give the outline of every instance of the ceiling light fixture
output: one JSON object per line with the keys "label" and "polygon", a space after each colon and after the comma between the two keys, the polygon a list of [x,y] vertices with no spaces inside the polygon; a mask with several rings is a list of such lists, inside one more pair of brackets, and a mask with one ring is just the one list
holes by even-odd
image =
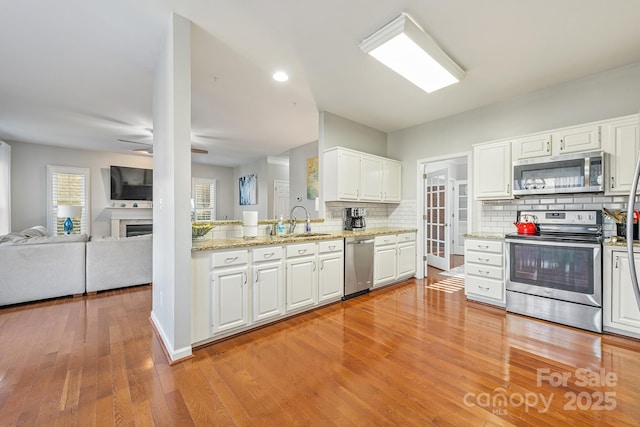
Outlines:
{"label": "ceiling light fixture", "polygon": [[464,77],[464,72],[436,43],[432,38],[421,29],[409,15],[402,13],[402,14],[362,41],[359,47],[362,51],[369,54],[420,88],[429,93],[458,82]]}
{"label": "ceiling light fixture", "polygon": [[283,71],[278,71],[273,74],[273,79],[279,82],[283,82],[288,81],[288,75]]}

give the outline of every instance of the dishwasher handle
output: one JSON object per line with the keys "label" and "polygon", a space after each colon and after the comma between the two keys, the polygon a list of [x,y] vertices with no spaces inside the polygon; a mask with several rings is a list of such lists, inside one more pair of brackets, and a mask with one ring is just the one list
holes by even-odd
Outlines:
{"label": "dishwasher handle", "polygon": [[365,244],[369,244],[374,243],[374,239],[368,239],[366,240],[362,240],[348,241],[347,243],[348,245]]}

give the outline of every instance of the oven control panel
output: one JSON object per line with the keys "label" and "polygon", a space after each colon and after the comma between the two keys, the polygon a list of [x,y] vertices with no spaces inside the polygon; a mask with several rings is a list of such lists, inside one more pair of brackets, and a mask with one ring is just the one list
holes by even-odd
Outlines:
{"label": "oven control panel", "polygon": [[541,224],[552,224],[567,225],[571,224],[576,225],[597,225],[602,224],[602,216],[601,211],[593,210],[582,210],[580,211],[565,210],[561,211],[520,211],[518,216],[529,215],[536,217],[536,223]]}

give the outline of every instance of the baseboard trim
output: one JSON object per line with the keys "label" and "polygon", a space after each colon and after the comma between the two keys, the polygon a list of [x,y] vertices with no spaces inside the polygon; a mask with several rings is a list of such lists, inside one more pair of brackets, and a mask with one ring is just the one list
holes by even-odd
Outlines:
{"label": "baseboard trim", "polygon": [[152,311],[149,319],[154,331],[158,337],[164,354],[168,361],[169,365],[173,365],[195,357],[192,353],[192,347],[190,346],[176,350],[166,344],[170,342],[166,336],[155,315]]}

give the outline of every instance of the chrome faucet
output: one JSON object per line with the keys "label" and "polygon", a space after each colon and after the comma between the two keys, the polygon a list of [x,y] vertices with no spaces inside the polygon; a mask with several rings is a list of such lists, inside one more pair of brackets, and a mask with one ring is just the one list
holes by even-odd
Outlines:
{"label": "chrome faucet", "polygon": [[304,206],[300,205],[296,205],[291,209],[290,214],[290,218],[289,233],[292,234],[294,233],[296,226],[296,219],[294,215],[293,217],[293,213],[296,208],[301,208],[305,211],[306,217],[308,220],[309,216],[307,209]]}

